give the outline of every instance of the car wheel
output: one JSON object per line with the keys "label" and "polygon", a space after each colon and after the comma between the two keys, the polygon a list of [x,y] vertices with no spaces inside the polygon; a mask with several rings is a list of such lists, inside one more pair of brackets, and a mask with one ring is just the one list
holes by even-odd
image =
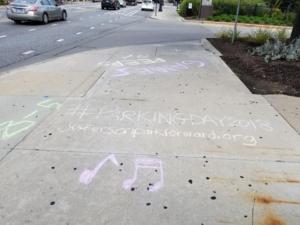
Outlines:
{"label": "car wheel", "polygon": [[63,10],[61,20],[66,21],[67,19],[67,13],[68,12],[64,11]]}
{"label": "car wheel", "polygon": [[15,24],[21,24],[21,21],[19,20],[14,20]]}
{"label": "car wheel", "polygon": [[42,17],[42,23],[44,24],[48,24],[49,20],[48,16],[45,12]]}

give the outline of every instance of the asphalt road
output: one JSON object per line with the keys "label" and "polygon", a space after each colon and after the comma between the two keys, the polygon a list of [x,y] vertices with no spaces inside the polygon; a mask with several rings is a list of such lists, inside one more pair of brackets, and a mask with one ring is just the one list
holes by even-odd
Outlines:
{"label": "asphalt road", "polygon": [[52,22],[46,25],[35,23],[26,23],[18,25],[4,17],[2,8],[2,16],[0,20],[0,71],[5,71],[10,69],[46,59],[70,52],[87,50],[91,48],[103,48],[128,45],[135,45],[149,43],[156,43],[178,41],[198,40],[202,37],[213,35],[206,29],[187,25],[180,25],[178,22],[170,23],[163,22],[149,18],[154,12],[145,12],[140,10],[140,5],[136,6],[129,6],[117,11],[100,9],[100,3],[85,3],[83,4],[66,5],[68,12],[68,20]]}

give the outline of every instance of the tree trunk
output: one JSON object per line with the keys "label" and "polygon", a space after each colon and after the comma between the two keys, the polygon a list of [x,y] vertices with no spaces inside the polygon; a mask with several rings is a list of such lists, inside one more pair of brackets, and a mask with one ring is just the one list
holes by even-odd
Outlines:
{"label": "tree trunk", "polygon": [[295,20],[291,36],[290,40],[293,40],[299,37],[300,37],[300,9],[299,9]]}

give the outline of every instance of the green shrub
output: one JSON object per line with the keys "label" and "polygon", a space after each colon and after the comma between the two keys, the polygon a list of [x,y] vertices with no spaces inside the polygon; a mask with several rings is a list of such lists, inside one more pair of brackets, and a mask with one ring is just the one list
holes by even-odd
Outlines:
{"label": "green shrub", "polygon": [[252,23],[252,21],[250,17],[244,17],[246,18],[241,18],[240,22],[245,23]]}
{"label": "green shrub", "polygon": [[286,16],[286,18],[285,18],[288,23],[293,24],[294,21],[296,17],[296,13],[292,12],[291,13],[287,13]]}
{"label": "green shrub", "polygon": [[[241,6],[240,11],[240,15],[254,15],[263,16],[268,10],[268,9],[265,4],[265,0],[243,0]],[[237,0],[213,0],[214,15],[227,14],[235,14],[236,12],[237,4]]]}
{"label": "green shrub", "polygon": [[192,3],[192,15],[190,16],[198,16],[199,14],[199,12],[200,0],[183,0],[180,5],[179,7],[179,11],[178,12],[180,16],[185,17],[187,16],[187,12],[188,4],[191,3]]}
{"label": "green shrub", "polygon": [[283,18],[283,14],[280,9],[274,9],[273,14],[272,12],[272,17],[279,18]]}
{"label": "green shrub", "polygon": [[[292,21],[290,22],[287,21],[283,18],[270,17],[246,16],[242,16],[244,15],[240,16],[239,15],[238,22],[243,23],[261,24],[278,25],[286,25],[290,26],[292,25]],[[221,14],[222,15],[213,16],[209,17],[209,20],[217,21],[221,21],[230,22],[235,20],[235,15],[231,15]]]}

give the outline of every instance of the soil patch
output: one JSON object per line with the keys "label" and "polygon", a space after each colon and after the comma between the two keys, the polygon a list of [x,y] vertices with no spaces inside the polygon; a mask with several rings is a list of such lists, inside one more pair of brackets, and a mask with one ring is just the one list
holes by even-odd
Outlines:
{"label": "soil patch", "polygon": [[281,60],[268,63],[265,62],[263,57],[257,56],[252,56],[248,54],[248,50],[254,47],[252,44],[246,42],[238,41],[233,45],[228,41],[215,38],[217,39],[209,39],[212,45],[223,54],[222,58],[226,63],[250,90],[253,94],[283,94],[300,97],[300,61],[294,62],[289,62]]}

